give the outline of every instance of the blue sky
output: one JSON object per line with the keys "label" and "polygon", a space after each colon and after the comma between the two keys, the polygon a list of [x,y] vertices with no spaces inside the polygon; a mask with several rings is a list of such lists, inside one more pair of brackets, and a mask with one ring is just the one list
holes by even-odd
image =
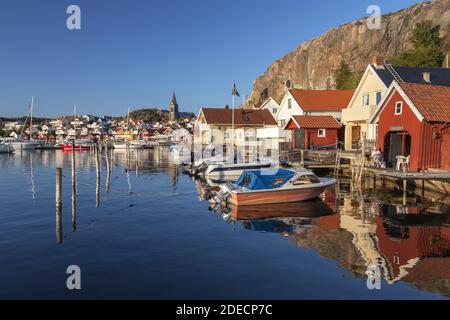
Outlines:
{"label": "blue sky", "polygon": [[[371,4],[378,4],[384,14],[419,2],[413,0],[351,0],[329,1],[273,0],[74,0],[2,0],[0,16],[0,116],[14,116],[26,114],[29,101],[34,94],[36,101],[36,115],[53,116],[72,113],[73,105],[77,104],[79,113],[103,115],[124,115],[128,107],[135,108],[152,106],[167,108],[172,92],[176,91],[181,111],[197,111],[201,106],[220,107],[230,103],[231,83],[236,82],[241,95],[250,95],[253,80],[273,62],[303,42],[343,23],[366,16],[366,7]],[[81,7],[82,30],[70,31],[66,28],[66,9],[72,3]]]}

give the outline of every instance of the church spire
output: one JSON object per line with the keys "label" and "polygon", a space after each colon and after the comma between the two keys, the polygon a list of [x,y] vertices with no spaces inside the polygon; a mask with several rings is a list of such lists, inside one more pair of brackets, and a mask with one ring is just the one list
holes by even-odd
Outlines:
{"label": "church spire", "polygon": [[178,104],[176,98],[175,92],[173,92],[173,93],[170,104],[169,111],[169,121],[172,122],[176,122],[178,119]]}
{"label": "church spire", "polygon": [[172,105],[176,105],[177,103],[175,92],[173,92],[173,93],[170,104]]}

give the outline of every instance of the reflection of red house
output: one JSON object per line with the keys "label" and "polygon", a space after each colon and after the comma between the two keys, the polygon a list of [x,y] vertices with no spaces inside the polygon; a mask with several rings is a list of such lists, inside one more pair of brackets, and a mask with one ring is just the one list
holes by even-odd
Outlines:
{"label": "reflection of red house", "polygon": [[398,83],[394,81],[390,87],[378,110],[371,119],[371,123],[378,123],[378,136],[377,147],[382,149],[388,164],[395,165],[397,155],[410,156],[410,169],[415,170],[434,168],[441,168],[450,169],[450,87],[427,84]]}
{"label": "reflection of red house", "polygon": [[385,258],[389,266],[391,280],[400,275],[400,267],[407,265],[410,260],[416,258],[443,257],[447,255],[450,249],[450,227],[444,227],[402,226],[390,226],[383,223],[383,217],[376,217],[376,235],[378,239],[379,251]]}
{"label": "reflection of red house", "polygon": [[[303,145],[305,149],[308,149],[322,147],[329,147],[331,148],[335,146],[339,135],[339,129],[343,126],[332,116],[321,116],[302,115],[300,116],[292,116],[286,125],[284,130],[292,130],[292,134],[293,140],[292,139],[293,149],[297,145]],[[296,135],[294,131],[298,129],[302,130],[301,135]],[[303,139],[303,143],[299,143],[296,139]]]}

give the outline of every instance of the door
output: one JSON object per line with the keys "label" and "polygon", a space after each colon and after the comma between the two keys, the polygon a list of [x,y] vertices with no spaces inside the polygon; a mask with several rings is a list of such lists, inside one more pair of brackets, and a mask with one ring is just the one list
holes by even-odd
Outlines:
{"label": "door", "polygon": [[295,148],[298,149],[303,149],[304,147],[304,137],[303,130],[301,129],[295,129],[294,134],[295,144]]}
{"label": "door", "polygon": [[360,144],[361,136],[361,127],[359,126],[352,126],[352,132],[351,137],[352,145],[352,149],[358,149]]}
{"label": "door", "polygon": [[450,169],[450,134],[444,134],[442,135],[441,152],[441,168]]}

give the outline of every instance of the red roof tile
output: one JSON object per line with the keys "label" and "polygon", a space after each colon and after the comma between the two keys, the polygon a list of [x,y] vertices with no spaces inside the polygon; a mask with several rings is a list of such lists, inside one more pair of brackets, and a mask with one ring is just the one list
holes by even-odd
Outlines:
{"label": "red roof tile", "polygon": [[426,120],[428,121],[445,122],[450,122],[450,87],[446,86],[440,86],[425,84],[399,83],[400,86]]}
{"label": "red roof tile", "polygon": [[342,125],[332,116],[313,116],[303,115],[301,116],[294,116],[292,117],[295,121],[300,127],[301,128],[326,128],[330,129],[334,128],[339,129]]}
{"label": "red roof tile", "polygon": [[335,110],[339,111],[347,107],[353,95],[355,90],[313,90],[293,89],[289,90],[289,91],[303,110],[308,111],[328,111]]}
{"label": "red roof tile", "polygon": [[[277,125],[276,121],[272,115],[269,110],[239,109],[234,109],[234,121],[235,125]],[[209,124],[232,125],[232,114],[233,110],[224,108],[201,108],[206,121]]]}

